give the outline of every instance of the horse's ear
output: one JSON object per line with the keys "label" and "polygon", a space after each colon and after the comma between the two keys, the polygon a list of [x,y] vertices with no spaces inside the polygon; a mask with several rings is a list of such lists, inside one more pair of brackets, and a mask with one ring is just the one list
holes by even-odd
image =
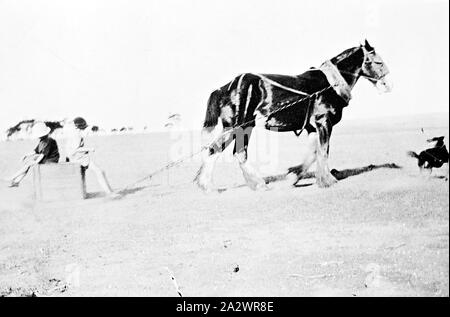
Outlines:
{"label": "horse's ear", "polygon": [[367,51],[372,51],[374,49],[369,43],[366,38],[365,41],[364,46]]}

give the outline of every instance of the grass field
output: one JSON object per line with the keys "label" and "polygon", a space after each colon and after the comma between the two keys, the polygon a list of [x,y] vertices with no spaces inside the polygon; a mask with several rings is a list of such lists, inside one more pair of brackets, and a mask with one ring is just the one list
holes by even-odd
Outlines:
{"label": "grass field", "polygon": [[[428,175],[420,175],[414,160],[406,155],[406,151],[425,149],[427,137],[445,135],[448,142],[448,114],[387,118],[358,121],[345,120],[336,127],[331,140],[330,166],[346,176],[330,189],[318,189],[313,178],[304,180],[295,188],[290,177],[278,177],[289,167],[298,164],[297,160],[304,148],[304,143],[292,133],[257,132],[250,153],[252,160],[266,176],[276,176],[268,191],[253,191],[246,187],[241,172],[228,151],[217,165],[215,180],[220,192],[206,195],[191,184],[200,163],[194,159],[135,186],[121,200],[108,200],[100,194],[94,175],[88,171],[87,184],[91,198],[83,201],[42,203],[33,201],[31,176],[26,179],[20,188],[9,189],[3,183],[0,192],[0,295],[75,296],[111,295],[138,296],[179,296],[170,278],[174,276],[184,296],[449,296],[449,183],[444,178],[448,172],[447,166]],[[94,158],[106,172],[114,188],[122,188],[167,163],[177,140],[168,133],[92,137],[86,142],[96,148]],[[34,146],[32,141],[0,142],[0,177],[6,177],[20,166],[19,157]],[[259,151],[266,143],[266,153]],[[392,162],[402,168],[393,168]]]}

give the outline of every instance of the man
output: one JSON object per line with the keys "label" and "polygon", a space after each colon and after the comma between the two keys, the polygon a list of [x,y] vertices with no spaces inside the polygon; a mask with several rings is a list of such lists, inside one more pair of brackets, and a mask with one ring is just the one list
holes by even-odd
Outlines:
{"label": "man", "polygon": [[34,138],[38,138],[39,142],[34,151],[26,155],[22,159],[24,166],[20,170],[9,179],[9,187],[18,187],[20,183],[27,174],[30,168],[35,165],[39,164],[58,163],[60,157],[58,147],[56,141],[49,136],[51,129],[43,122],[37,122],[33,127],[32,133]]}
{"label": "man", "polygon": [[71,162],[80,164],[85,169],[90,168],[95,174],[100,185],[109,198],[120,198],[120,194],[114,192],[109,183],[104,172],[92,159],[92,154],[96,149],[85,147],[84,139],[87,134],[87,129],[88,125],[85,119],[81,117],[77,117],[67,125],[66,129],[69,136],[66,141],[66,162]]}

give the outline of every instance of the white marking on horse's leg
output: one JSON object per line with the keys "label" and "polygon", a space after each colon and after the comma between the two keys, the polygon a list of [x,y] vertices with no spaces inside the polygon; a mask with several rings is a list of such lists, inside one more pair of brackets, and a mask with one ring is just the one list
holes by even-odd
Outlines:
{"label": "white marking on horse's leg", "polygon": [[337,182],[337,180],[331,173],[329,169],[328,162],[328,155],[330,140],[332,129],[332,125],[329,118],[330,114],[333,114],[333,109],[330,109],[326,103],[322,102],[322,97],[316,100],[313,117],[315,122],[315,126],[318,133],[318,139],[317,156],[316,160],[317,164],[316,173],[316,182],[318,186],[322,188],[329,187]]}
{"label": "white marking on horse's leg", "polygon": [[252,165],[248,163],[247,156],[245,152],[241,152],[234,155],[238,161],[244,177],[246,181],[248,186],[254,190],[265,189],[267,189],[267,186],[264,180],[260,175],[258,171]]}
{"label": "white marking on horse's leg", "polygon": [[329,187],[334,184],[337,183],[337,179],[332,175],[329,169],[328,162],[328,155],[327,150],[323,145],[322,147],[319,140],[318,142],[316,160],[317,164],[316,173],[316,181],[318,186],[322,188]]}
{"label": "white marking on horse's leg", "polygon": [[292,170],[297,174],[297,178],[293,185],[295,185],[299,182],[309,169],[316,160],[317,156],[318,140],[318,134],[314,132],[308,135],[307,144],[307,149],[302,155],[300,161],[300,165]]}

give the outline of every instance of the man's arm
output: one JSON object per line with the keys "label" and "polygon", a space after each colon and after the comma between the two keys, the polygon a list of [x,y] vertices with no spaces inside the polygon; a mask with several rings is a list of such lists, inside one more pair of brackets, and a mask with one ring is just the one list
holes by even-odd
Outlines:
{"label": "man's arm", "polygon": [[43,154],[39,154],[36,156],[35,163],[33,164],[38,164],[43,160],[44,156]]}
{"label": "man's arm", "polygon": [[22,156],[21,160],[24,161],[30,157],[34,156],[38,154],[36,149],[33,151],[28,153],[23,156]]}

